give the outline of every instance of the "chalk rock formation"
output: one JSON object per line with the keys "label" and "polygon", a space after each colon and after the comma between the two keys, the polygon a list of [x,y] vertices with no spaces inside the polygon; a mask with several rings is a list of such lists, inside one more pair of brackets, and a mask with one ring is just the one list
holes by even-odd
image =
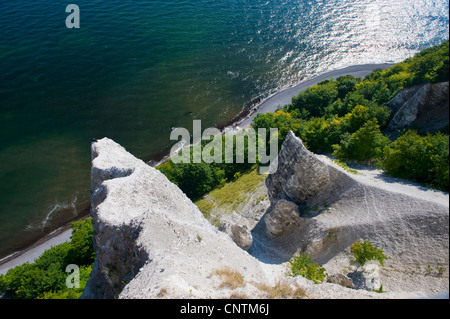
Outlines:
{"label": "chalk rock formation", "polygon": [[310,207],[324,202],[331,201],[344,191],[350,187],[354,182],[350,177],[333,167],[317,159],[316,155],[307,150],[296,136],[291,131],[287,136],[282,146],[282,149],[278,157],[278,170],[273,174],[269,175],[266,181],[270,202],[275,203],[282,199],[285,199],[294,203],[301,208]]}
{"label": "chalk rock formation", "polygon": [[[287,135],[279,155],[277,172],[269,176],[266,181],[271,205],[259,229],[265,224],[265,231],[255,232],[254,237],[264,234],[268,237],[266,241],[267,251],[275,249],[286,257],[305,252],[317,262],[333,270],[337,273],[343,271],[351,258],[349,247],[355,242],[365,240],[372,241],[375,246],[383,249],[389,258],[383,269],[394,268],[403,271],[416,265],[444,265],[448,270],[449,228],[449,212],[448,193],[430,190],[424,191],[418,186],[392,182],[388,183],[349,173],[336,165],[326,157],[313,154],[306,149],[299,138],[291,132]],[[416,278],[408,277],[402,284],[410,281],[410,287],[415,286],[414,281],[427,279],[418,275]],[[439,282],[443,289],[448,289],[448,284],[444,280]],[[300,214],[294,213],[297,206]]]}
{"label": "chalk rock formation", "polygon": [[245,225],[241,226],[237,225],[233,225],[229,223],[225,222],[220,225],[219,230],[229,235],[234,242],[241,248],[245,250],[247,250],[252,246],[253,240],[252,236],[247,226]]}
{"label": "chalk rock formation", "polygon": [[288,201],[284,199],[281,199],[271,206],[270,210],[266,213],[265,221],[267,232],[267,236],[271,238],[276,237],[281,234],[288,232],[290,228],[297,226],[304,220],[300,217],[299,210],[298,206],[292,202]]}
{"label": "chalk rock formation", "polygon": [[382,285],[381,280],[381,267],[379,263],[374,261],[369,261],[363,266],[359,267],[353,272],[348,275],[352,280],[357,289],[364,289],[368,291],[380,290]]}
{"label": "chalk rock formation", "polygon": [[[291,132],[284,143],[280,154],[278,172],[267,179],[271,208],[252,231],[253,243],[248,252],[240,248],[230,237],[210,224],[194,204],[160,172],[129,154],[123,147],[106,138],[92,142],[91,199],[91,215],[93,219],[96,260],[82,298],[229,298],[234,296],[258,298],[267,298],[268,288],[281,283],[293,291],[300,287],[312,298],[388,298],[416,296],[417,289],[426,293],[448,291],[448,279],[403,275],[406,266],[440,265],[448,270],[448,194],[430,191],[425,192],[383,187],[350,175],[326,159],[308,152],[299,139]],[[334,274],[343,273],[349,262],[348,250],[352,243],[363,239],[372,241],[374,245],[383,249],[388,258],[380,272],[380,281],[386,294],[350,289],[331,283],[317,285],[303,277],[287,278],[285,261],[297,252],[306,252],[317,262],[325,265],[328,272]],[[282,261],[273,262],[263,254],[282,256]],[[247,240],[245,229],[240,235]],[[385,269],[394,269],[384,276]]]}
{"label": "chalk rock formation", "polygon": [[449,124],[449,81],[432,85],[428,83],[411,87],[403,90],[396,95],[395,98],[386,104],[393,111],[393,117],[386,131],[393,132],[407,128],[412,128],[419,127],[422,132],[434,132],[445,127]]}
{"label": "chalk rock formation", "polygon": [[91,194],[92,202],[91,213],[94,222],[96,259],[92,273],[82,298],[132,298],[144,298],[167,297],[173,298],[192,297],[224,297],[217,288],[217,279],[212,275],[219,269],[227,267],[240,273],[248,279],[261,280],[265,275],[259,262],[240,248],[225,234],[220,232],[207,221],[198,209],[177,186],[168,181],[166,177],[158,171],[132,156],[122,147],[111,140],[105,138],[92,144],[92,185]]}
{"label": "chalk rock formation", "polygon": [[355,289],[352,279],[347,276],[343,274],[336,274],[328,276],[327,275],[326,282],[337,284],[348,288]]}

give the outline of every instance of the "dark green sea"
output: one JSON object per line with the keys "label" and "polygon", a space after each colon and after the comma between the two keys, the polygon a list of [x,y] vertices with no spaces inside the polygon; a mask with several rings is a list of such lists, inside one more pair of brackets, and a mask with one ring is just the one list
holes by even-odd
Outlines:
{"label": "dark green sea", "polygon": [[[110,137],[136,156],[146,160],[157,159],[171,148],[170,127],[192,128],[192,119],[201,119],[204,127],[223,126],[250,105],[255,98],[268,96],[285,87],[325,71],[356,64],[398,62],[427,47],[438,44],[447,39],[449,30],[449,0],[164,0],[128,0],[12,1],[0,1],[0,258],[13,252],[80,215],[89,205],[90,171],[90,138]],[[66,29],[66,5],[76,3],[81,12],[79,29]]]}

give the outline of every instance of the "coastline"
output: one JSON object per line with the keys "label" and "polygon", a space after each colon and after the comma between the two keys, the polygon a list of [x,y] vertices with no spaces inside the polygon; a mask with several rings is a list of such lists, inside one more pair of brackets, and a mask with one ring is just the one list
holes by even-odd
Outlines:
{"label": "coastline", "polygon": [[[341,76],[350,75],[363,78],[372,72],[377,69],[388,69],[397,63],[391,62],[386,62],[384,63],[361,64],[342,67],[344,68],[333,69],[309,78],[304,79],[297,83],[283,88],[259,102],[248,109],[243,110],[227,123],[216,127],[224,133],[231,131],[249,128],[256,115],[262,113],[275,112],[279,106],[284,106],[290,104],[293,97],[297,95],[302,91],[323,81],[333,78],[335,79]],[[165,150],[159,152],[159,155],[144,159],[146,163],[154,167],[164,163],[170,158],[170,146]]]}
{"label": "coastline", "polygon": [[237,121],[233,124],[237,129],[249,127],[258,113],[268,113],[275,112],[278,107],[287,105],[291,103],[293,97],[297,95],[302,91],[323,81],[333,78],[335,79],[341,76],[350,75],[363,78],[372,72],[377,69],[387,69],[396,64],[394,63],[381,63],[379,64],[368,64],[354,65],[338,69],[331,70],[313,77],[301,81],[295,85],[284,88],[263,100],[260,104],[253,108],[253,111],[247,116]]}
{"label": "coastline", "polygon": [[[249,128],[256,115],[262,113],[275,112],[277,108],[291,103],[291,99],[302,91],[310,87],[328,79],[348,75],[363,78],[376,69],[387,69],[396,63],[381,63],[379,64],[368,64],[354,65],[325,72],[311,78],[305,79],[294,85],[284,88],[261,101],[250,109],[244,110],[225,125],[217,127],[224,133],[228,131],[239,130]],[[27,262],[31,263],[45,251],[53,246],[69,241],[71,236],[70,223],[46,235],[34,243],[23,249],[1,259],[0,260],[0,275],[5,274],[10,269]],[[152,166],[157,166],[168,160],[170,155],[164,155],[161,159],[155,160],[145,160],[146,163]],[[86,214],[81,214],[78,219],[84,218]]]}
{"label": "coastline", "polygon": [[17,266],[28,262],[31,263],[40,256],[47,250],[54,246],[61,244],[70,240],[72,233],[71,228],[71,224],[76,221],[81,220],[89,216],[89,209],[84,209],[80,215],[66,224],[49,233],[46,234],[37,240],[28,244],[24,244],[22,249],[18,250],[11,254],[0,259],[0,275],[5,274],[8,270]]}

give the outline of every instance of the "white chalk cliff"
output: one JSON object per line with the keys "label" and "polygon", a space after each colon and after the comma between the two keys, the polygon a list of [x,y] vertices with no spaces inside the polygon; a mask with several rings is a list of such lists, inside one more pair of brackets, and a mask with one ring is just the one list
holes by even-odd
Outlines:
{"label": "white chalk cliff", "polygon": [[[242,250],[229,236],[210,224],[195,205],[161,173],[130,154],[121,146],[107,138],[92,143],[91,200],[91,215],[94,221],[96,261],[82,298],[222,298],[237,297],[268,298],[267,287],[282,284],[293,289],[302,288],[308,298],[380,298],[417,297],[448,292],[448,194],[414,188],[380,185],[365,178],[352,175],[335,166],[325,158],[308,152],[299,139],[290,132],[280,152],[278,173],[268,177],[267,184],[271,206],[266,214],[252,231],[254,242],[248,251]],[[293,278],[286,276],[286,262],[293,254],[305,251],[325,266],[334,283],[339,276],[351,287],[350,277],[360,290],[349,288],[333,283],[316,284],[301,277]],[[382,247],[389,258],[382,269],[360,269],[350,264],[349,247],[353,242],[362,239],[373,241],[377,247]],[[365,286],[358,284],[359,273],[372,270],[373,282],[380,281],[387,293],[379,294],[364,290]],[[440,265],[446,270],[440,277],[424,273],[426,265]],[[237,285],[227,282],[225,273],[238,275]]]}

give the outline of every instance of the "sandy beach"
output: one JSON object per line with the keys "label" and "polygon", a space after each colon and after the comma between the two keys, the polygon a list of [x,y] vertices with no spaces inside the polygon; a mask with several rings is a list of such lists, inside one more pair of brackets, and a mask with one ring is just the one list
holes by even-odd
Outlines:
{"label": "sandy beach", "polygon": [[[394,65],[389,63],[373,64],[356,65],[323,73],[313,78],[302,81],[296,85],[284,89],[278,92],[264,100],[258,105],[254,106],[254,111],[244,118],[238,116],[234,122],[229,124],[231,129],[241,129],[250,126],[255,116],[260,113],[274,112],[279,106],[283,106],[291,103],[291,99],[302,91],[323,81],[333,78],[335,79],[341,76],[350,75],[363,78],[376,69],[386,69]],[[0,260],[0,274],[6,274],[8,270],[24,263],[28,262],[32,263],[37,258],[46,250],[56,245],[69,241],[71,234],[71,230],[68,226],[59,229],[48,235],[29,247]]]}

